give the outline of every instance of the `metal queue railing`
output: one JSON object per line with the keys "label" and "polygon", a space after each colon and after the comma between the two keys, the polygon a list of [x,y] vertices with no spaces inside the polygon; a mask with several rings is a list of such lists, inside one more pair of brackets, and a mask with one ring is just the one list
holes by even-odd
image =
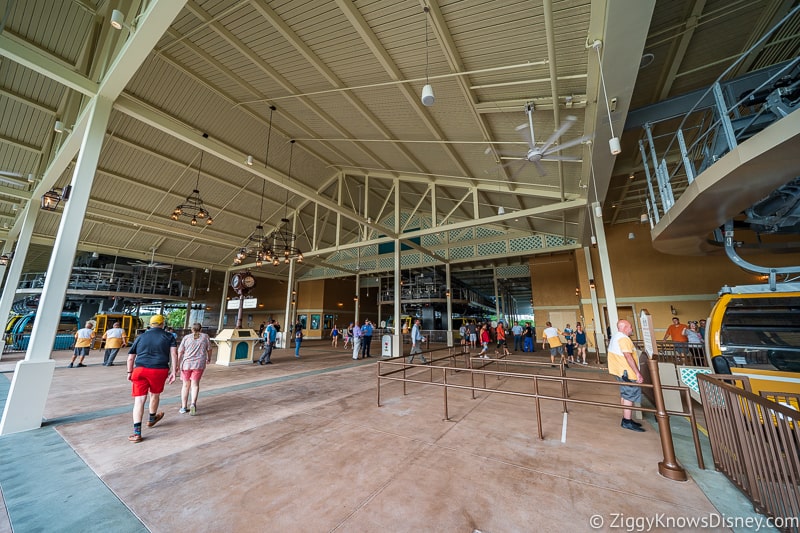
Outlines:
{"label": "metal queue railing", "polygon": [[[431,358],[424,364],[406,363],[406,356],[380,360],[376,366],[377,378],[377,406],[381,406],[381,381],[403,382],[403,396],[408,394],[407,383],[443,387],[444,420],[449,420],[448,393],[450,389],[470,390],[474,400],[476,392],[483,392],[530,398],[534,399],[537,422],[537,433],[540,440],[544,440],[541,411],[541,401],[561,401],[564,414],[568,412],[568,403],[616,409],[626,409],[621,404],[579,399],[569,397],[569,383],[579,383],[619,387],[619,382],[566,376],[565,365],[533,361],[472,357],[467,347],[457,346],[424,351]],[[653,359],[649,361],[652,383],[629,383],[633,386],[653,389],[657,407],[635,406],[632,410],[653,413],[659,425],[659,431],[665,460],[659,463],[659,472],[667,478],[675,480],[686,480],[685,471],[677,463],[668,419],[669,415],[689,418],[698,465],[700,469],[705,469],[695,415],[692,406],[692,401],[688,387],[683,386],[661,385],[658,373],[657,360]],[[498,380],[505,378],[516,378],[532,381],[531,392],[510,391],[487,387],[486,376],[496,376]],[[667,411],[663,401],[663,390],[675,390],[681,394],[686,411]],[[558,368],[558,375],[552,376],[508,371],[509,366]],[[542,393],[539,386],[543,383],[554,382],[561,384],[561,396],[554,396]],[[458,372],[470,372],[470,384],[448,382],[448,370],[451,376]],[[420,371],[408,376],[409,370],[422,369],[428,370],[428,380],[419,379]],[[491,365],[501,365],[505,370],[486,370]],[[441,380],[435,380],[433,376],[441,370]],[[476,376],[483,380],[481,386],[476,386]],[[463,356],[466,364],[462,367],[457,364]]]}
{"label": "metal queue railing", "polygon": [[[790,403],[783,405],[752,393],[746,377],[716,374],[698,374],[698,382],[715,468],[720,471],[750,499],[756,511],[773,518],[774,526],[783,531],[799,532],[800,510],[800,412]],[[770,395],[797,400],[798,396],[785,393],[764,393]],[[741,382],[744,387],[737,387],[736,382]]]}

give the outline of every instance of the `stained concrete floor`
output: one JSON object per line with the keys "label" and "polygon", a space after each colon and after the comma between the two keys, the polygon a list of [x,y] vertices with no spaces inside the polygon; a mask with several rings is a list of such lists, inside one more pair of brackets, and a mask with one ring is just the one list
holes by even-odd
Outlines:
{"label": "stained concrete floor", "polygon": [[[180,383],[167,386],[161,404],[167,416],[154,428],[143,428],[144,442],[131,444],[130,386],[125,374],[124,357],[113,367],[100,366],[101,352],[92,352],[86,368],[66,368],[69,352],[53,352],[57,365],[41,429],[0,438],[0,533],[39,531],[296,531],[300,532],[443,531],[484,532],[630,530],[649,518],[682,520],[720,513],[730,516],[754,515],[751,504],[716,471],[706,444],[706,471],[698,470],[686,420],[672,418],[679,459],[691,476],[684,484],[662,478],[656,471],[662,456],[657,430],[646,416],[644,434],[619,428],[619,410],[571,404],[566,422],[559,402],[542,402],[543,441],[537,438],[533,400],[514,396],[453,389],[448,394],[449,420],[445,420],[442,387],[410,383],[405,396],[400,382],[381,382],[381,406],[377,406],[376,359],[355,361],[342,349],[334,351],[324,342],[305,341],[300,360],[289,350],[276,350],[272,365],[210,366],[202,380],[197,417],[178,414]],[[616,385],[578,384],[570,386],[570,397],[618,402]],[[5,354],[0,362],[0,398],[4,399],[17,356]],[[568,375],[609,381],[603,368],[580,367],[568,370]],[[487,387],[520,391],[528,384],[491,376]],[[447,383],[469,384],[468,372],[447,373]],[[418,366],[407,373],[428,381],[432,372]],[[532,356],[517,354],[512,358],[545,361],[542,351]],[[554,385],[542,385],[542,393],[559,394]]]}

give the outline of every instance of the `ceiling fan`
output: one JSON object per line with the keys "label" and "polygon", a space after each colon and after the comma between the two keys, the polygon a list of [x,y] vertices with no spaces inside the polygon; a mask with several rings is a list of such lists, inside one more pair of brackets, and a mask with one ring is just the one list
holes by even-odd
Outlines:
{"label": "ceiling fan", "polygon": [[156,269],[171,269],[173,265],[157,262],[154,261],[154,256],[156,249],[155,247],[151,249],[151,260],[148,262],[138,260],[136,261],[129,262],[130,265],[140,267]]}
{"label": "ceiling fan", "polygon": [[559,155],[558,152],[589,140],[592,136],[588,135],[558,144],[555,142],[572,127],[577,120],[576,116],[569,116],[549,138],[540,146],[536,145],[535,140],[532,114],[534,109],[533,103],[529,103],[524,107],[528,117],[528,123],[520,125],[516,129],[526,140],[529,148],[526,154],[520,156],[512,154],[500,154],[508,156],[500,158],[512,160],[502,166],[508,166],[520,161],[524,163],[513,173],[512,178],[524,167],[525,162],[534,163],[540,175],[545,176],[546,172],[540,161],[579,161],[581,157],[575,156]]}

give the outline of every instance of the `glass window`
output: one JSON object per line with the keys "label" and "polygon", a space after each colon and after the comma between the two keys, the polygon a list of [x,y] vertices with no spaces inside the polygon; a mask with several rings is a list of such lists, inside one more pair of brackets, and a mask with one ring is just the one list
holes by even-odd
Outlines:
{"label": "glass window", "polygon": [[320,315],[318,314],[312,314],[311,317],[311,325],[310,329],[312,330],[316,330],[320,329]]}

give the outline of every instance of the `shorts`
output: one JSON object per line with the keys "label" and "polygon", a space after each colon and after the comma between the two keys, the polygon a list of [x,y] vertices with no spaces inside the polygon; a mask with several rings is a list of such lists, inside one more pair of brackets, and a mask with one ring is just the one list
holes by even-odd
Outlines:
{"label": "shorts", "polygon": [[[641,402],[642,396],[642,392],[641,387],[628,385],[620,385],[620,395],[622,399],[635,403]],[[621,383],[633,383],[627,376],[627,369],[622,376],[615,376],[616,380]]]}
{"label": "shorts", "polygon": [[502,346],[506,345],[506,340],[504,339],[499,339],[498,341],[497,339],[497,344],[498,348]]}
{"label": "shorts", "polygon": [[169,374],[169,369],[163,368],[157,368],[135,367],[131,375],[132,389],[132,397],[145,396],[149,392],[155,394],[159,394],[163,392],[166,381]]}
{"label": "shorts", "polygon": [[77,356],[85,356],[89,355],[90,351],[90,347],[75,347],[74,350],[74,355]]}
{"label": "shorts", "polygon": [[199,381],[203,375],[204,369],[181,369],[181,379],[184,381]]}
{"label": "shorts", "polygon": [[477,340],[477,335],[473,333],[472,332],[469,336],[470,341],[472,342],[476,342]]}
{"label": "shorts", "polygon": [[688,343],[684,342],[675,342],[674,344],[674,348],[676,352],[682,353],[686,353],[688,348]]}
{"label": "shorts", "polygon": [[555,347],[551,347],[550,350],[550,354],[553,358],[557,355],[561,355],[563,353],[562,348],[562,346],[559,346]]}
{"label": "shorts", "polygon": [[484,351],[488,350],[488,347],[489,343],[487,342],[483,342],[481,343],[482,347],[482,351]]}

